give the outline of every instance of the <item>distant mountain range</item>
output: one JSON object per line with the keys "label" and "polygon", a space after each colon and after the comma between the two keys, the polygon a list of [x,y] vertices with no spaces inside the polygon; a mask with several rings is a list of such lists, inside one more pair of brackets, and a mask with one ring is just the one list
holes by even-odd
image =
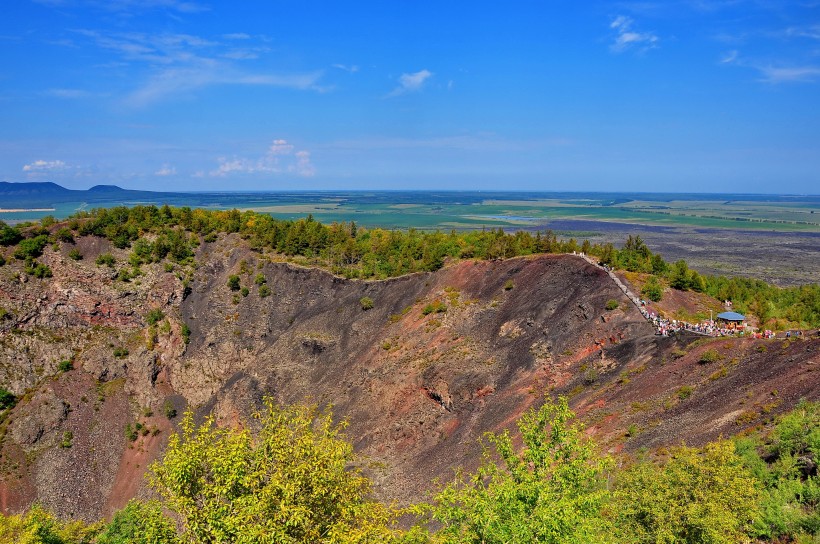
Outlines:
{"label": "distant mountain range", "polygon": [[67,202],[85,201],[90,203],[117,200],[128,200],[139,199],[158,200],[173,194],[157,192],[128,190],[112,185],[97,185],[87,190],[75,190],[67,189],[53,182],[0,182],[0,208],[21,208],[46,207],[56,204]]}

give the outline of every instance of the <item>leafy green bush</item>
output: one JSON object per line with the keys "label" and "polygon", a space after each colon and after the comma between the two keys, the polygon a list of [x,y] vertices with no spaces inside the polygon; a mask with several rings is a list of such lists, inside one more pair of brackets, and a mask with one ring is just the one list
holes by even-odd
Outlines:
{"label": "leafy green bush", "polygon": [[708,364],[720,361],[722,357],[720,353],[713,349],[710,349],[703,352],[699,358],[698,362],[702,364]]}
{"label": "leafy green bush", "polygon": [[249,291],[250,292],[248,287],[242,286],[240,292],[242,296],[242,297],[246,297],[249,295]]}
{"label": "leafy green bush", "polygon": [[607,472],[612,465],[610,459],[598,455],[594,444],[586,438],[580,425],[569,423],[574,415],[568,408],[566,399],[562,398],[557,404],[548,401],[541,409],[529,411],[517,422],[524,448],[517,454],[511,437],[507,431],[500,435],[488,434],[487,439],[494,446],[495,456],[485,449],[482,467],[475,474],[465,477],[461,475],[435,496],[432,517],[442,525],[438,535],[446,543],[467,542],[599,542],[610,527],[602,515],[608,494],[605,483]]}
{"label": "leafy green bush", "polygon": [[126,348],[122,347],[115,347],[113,351],[113,355],[118,358],[124,358],[128,356],[129,352]]}
{"label": "leafy green bush", "polygon": [[366,311],[372,309],[374,306],[374,302],[372,298],[368,297],[362,297],[359,302],[360,302],[361,309]]}
{"label": "leafy green bush", "polygon": [[507,291],[511,290],[515,287],[514,283],[511,279],[506,281],[503,287],[504,290]]}
{"label": "leafy green bush", "polygon": [[95,262],[99,267],[104,265],[109,267],[113,267],[116,262],[115,257],[110,253],[103,253],[96,258]]}
{"label": "leafy green bush", "polygon": [[240,277],[237,275],[230,275],[227,282],[227,285],[231,291],[236,291],[240,290]]}
{"label": "leafy green bush", "polygon": [[24,271],[28,274],[32,276],[40,279],[49,278],[53,276],[52,270],[46,265],[35,260],[31,259],[27,259],[25,264]]}
{"label": "leafy green bush", "polygon": [[59,447],[64,449],[71,448],[73,444],[73,432],[69,430],[65,430],[63,434]]}
{"label": "leafy green bush", "polygon": [[0,410],[4,410],[15,406],[17,402],[17,397],[5,388],[0,388]]}
{"label": "leafy green bush", "polygon": [[259,286],[259,291],[258,289],[259,295],[262,299],[271,295],[271,289],[265,284]]}
{"label": "leafy green bush", "polygon": [[146,316],[146,322],[150,325],[154,325],[163,319],[164,319],[165,315],[162,310],[158,308],[153,308],[155,309],[150,310]]}
{"label": "leafy green bush", "polygon": [[343,426],[334,425],[330,414],[303,407],[279,407],[266,398],[264,412],[257,415],[263,427],[255,440],[247,429],[217,429],[211,417],[197,429],[191,411],[185,414],[181,423],[181,434],[171,436],[163,460],[151,465],[151,484],[164,499],[164,505],[179,516],[186,532],[194,542],[287,542],[292,543],[375,542],[392,541],[392,532],[386,525],[394,515],[391,510],[369,499],[370,482],[356,469],[351,467],[353,447],[341,437]]}
{"label": "leafy green bush", "polygon": [[690,397],[694,390],[692,386],[681,386],[677,391],[677,395],[680,400],[685,400]]}
{"label": "leafy green bush", "polygon": [[166,400],[163,406],[163,412],[166,418],[170,420],[176,417],[177,411],[173,404],[170,400]]}
{"label": "leafy green bush", "polygon": [[702,450],[680,447],[674,449],[668,462],[662,466],[646,461],[638,463],[618,475],[613,510],[616,514],[615,529],[623,542],[646,543],[668,542],[693,543],[735,543],[748,541],[748,535],[759,512],[760,491],[752,473],[743,466],[742,459],[736,455],[734,445],[727,440],[707,444]]}
{"label": "leafy green bush", "polygon": [[431,303],[426,305],[422,310],[422,315],[428,315],[432,313],[443,313],[447,311],[447,307],[441,300],[436,300]]}
{"label": "leafy green bush", "polygon": [[58,365],[57,370],[60,372],[67,372],[73,369],[73,361],[71,360],[62,360]]}
{"label": "leafy green bush", "polygon": [[161,504],[156,501],[143,502],[132,498],[125,508],[115,513],[110,523],[95,540],[95,544],[181,544],[182,540],[178,537],[174,521],[163,514]]}
{"label": "leafy green bush", "polygon": [[267,281],[265,277],[262,273],[260,273],[256,275],[255,280],[254,279],[255,284],[260,286],[266,284]]}
{"label": "leafy green bush", "polygon": [[606,306],[605,305],[606,310],[611,311],[616,309],[619,307],[619,303],[616,299],[611,299],[607,301]]}
{"label": "leafy green bush", "polygon": [[14,253],[15,258],[22,260],[34,259],[42,255],[43,250],[48,242],[48,235],[40,235],[33,238],[25,239],[20,241]]}
{"label": "leafy green bush", "polygon": [[649,277],[649,278],[643,286],[641,290],[641,294],[648,299],[654,302],[659,302],[662,300],[663,288],[657,277],[653,275]]}
{"label": "leafy green bush", "polygon": [[0,221],[0,246],[11,246],[17,244],[22,238],[22,236],[18,229],[7,225],[4,221]]}
{"label": "leafy green bush", "polygon": [[83,259],[83,256],[80,251],[76,248],[72,248],[68,253],[68,257],[73,260],[78,261]]}

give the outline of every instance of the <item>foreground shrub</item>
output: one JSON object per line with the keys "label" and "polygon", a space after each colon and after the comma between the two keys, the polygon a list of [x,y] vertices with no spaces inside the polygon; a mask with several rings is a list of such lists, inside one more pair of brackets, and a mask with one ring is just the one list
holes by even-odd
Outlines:
{"label": "foreground shrub", "polygon": [[215,428],[211,418],[195,429],[192,412],[186,413],[181,423],[181,434],[171,437],[164,459],[152,466],[151,484],[165,500],[165,505],[178,514],[184,526],[185,537],[196,543],[227,542],[278,542],[301,543],[390,541],[395,534],[387,527],[393,513],[383,505],[367,500],[370,483],[358,470],[349,467],[353,457],[352,445],[341,437],[344,425],[333,425],[331,413],[298,406],[279,408],[268,398],[265,412],[257,415],[263,426],[255,441],[247,430],[228,430]]}
{"label": "foreground shrub", "polygon": [[[495,452],[485,449],[483,465],[478,472],[465,478],[462,474],[436,496],[431,516],[443,525],[438,535],[444,543],[479,542],[493,543],[514,542],[604,542],[608,524],[601,515],[603,505],[608,494],[603,484],[604,475],[611,463],[609,458],[597,455],[594,444],[585,438],[580,425],[568,423],[574,414],[569,410],[566,399],[562,399],[556,404],[549,402],[540,409],[527,412],[517,423],[524,444],[521,453],[516,453],[510,433],[486,435]],[[494,461],[494,452],[501,462]]]}
{"label": "foreground shrub", "polygon": [[616,498],[613,510],[616,514],[618,532],[623,542],[646,543],[720,543],[731,544],[750,541],[747,535],[758,515],[760,495],[758,483],[735,453],[734,445],[728,441],[720,441],[706,445],[702,450],[684,447],[675,448],[669,461],[663,467],[650,462],[640,462],[621,474],[617,485]]}
{"label": "foreground shrub", "polygon": [[177,535],[175,523],[163,514],[160,503],[153,501],[143,502],[136,500],[131,500],[124,509],[117,512],[111,522],[93,543],[98,544],[182,544]]}

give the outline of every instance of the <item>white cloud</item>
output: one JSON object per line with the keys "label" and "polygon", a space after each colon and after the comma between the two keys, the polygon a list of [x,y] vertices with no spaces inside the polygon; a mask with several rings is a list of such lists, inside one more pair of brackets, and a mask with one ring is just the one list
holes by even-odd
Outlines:
{"label": "white cloud", "polygon": [[728,52],[721,58],[720,63],[723,64],[731,64],[737,61],[739,54],[737,50],[733,50]]}
{"label": "white cloud", "polygon": [[[136,32],[120,33],[106,33],[90,30],[76,30],[77,34],[94,41],[98,47],[114,51],[126,62],[146,64],[149,75],[124,97],[124,104],[133,107],[144,107],[172,96],[188,93],[213,85],[244,85],[267,86],[301,90],[322,91],[317,82],[323,75],[322,71],[291,74],[276,74],[250,71],[247,66],[270,48],[247,34],[229,34],[231,43],[222,43],[191,34],[177,33],[149,34]],[[248,44],[236,48],[236,41],[241,39]]]}
{"label": "white cloud", "polygon": [[620,53],[630,49],[636,49],[643,51],[654,48],[660,40],[653,32],[638,32],[633,29],[634,21],[632,18],[622,15],[615,18],[610,24],[610,28],[614,30],[616,34],[614,41],[610,46],[610,50],[616,53]]}
{"label": "white cloud", "polygon": [[223,35],[223,38],[229,40],[247,40],[251,38],[252,37],[248,34],[244,33],[229,33]]}
{"label": "white cloud", "polygon": [[291,166],[292,171],[303,177],[312,177],[315,173],[315,169],[310,160],[310,153],[307,151],[299,151],[295,153],[296,160],[296,164]]}
{"label": "white cloud", "polygon": [[412,73],[404,73],[399,78],[399,86],[397,87],[386,96],[390,97],[397,96],[411,92],[415,92],[422,89],[427,80],[429,80],[434,74],[427,69],[423,69],[418,72]]}
{"label": "white cloud", "polygon": [[212,177],[224,177],[236,174],[267,174],[290,173],[309,178],[315,174],[315,169],[310,160],[310,152],[303,150],[295,151],[295,147],[284,139],[276,139],[271,144],[264,155],[256,159],[237,157],[228,158],[224,157],[218,157],[219,166],[208,173]]}
{"label": "white cloud", "polygon": [[332,67],[341,70],[345,71],[352,74],[352,73],[356,73],[358,72],[360,68],[356,65],[352,65],[348,66],[349,65],[340,64],[336,63],[338,64],[332,64]]}
{"label": "white cloud", "polygon": [[795,82],[812,82],[820,78],[820,67],[815,66],[782,67],[766,66],[758,66],[757,69],[762,73],[764,82],[776,84],[780,83]]}
{"label": "white cloud", "polygon": [[34,162],[24,165],[22,169],[25,172],[36,172],[59,171],[65,170],[69,167],[64,161],[60,160],[47,161],[45,160],[35,160]]}
{"label": "white cloud", "polygon": [[165,177],[166,176],[172,176],[177,174],[176,168],[168,164],[163,164],[161,168],[154,173],[157,176]]}

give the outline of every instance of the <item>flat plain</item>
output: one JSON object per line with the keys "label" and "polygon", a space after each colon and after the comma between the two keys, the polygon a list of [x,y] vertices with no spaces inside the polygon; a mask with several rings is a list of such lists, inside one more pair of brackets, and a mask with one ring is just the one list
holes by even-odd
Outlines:
{"label": "flat plain", "polygon": [[783,286],[820,282],[820,195],[796,195],[606,193],[370,191],[305,192],[278,193],[142,193],[140,199],[84,202],[38,202],[36,211],[0,212],[0,219],[10,223],[38,219],[50,214],[60,218],[94,207],[109,207],[118,205],[161,204],[219,209],[255,210],[282,219],[297,219],[311,214],[317,220],[328,223],[353,221],[366,228],[441,230],[492,229],[542,231],[551,230],[562,237],[601,243],[611,242],[619,247],[629,234],[638,234],[668,261],[683,259],[700,272],[755,277]]}

